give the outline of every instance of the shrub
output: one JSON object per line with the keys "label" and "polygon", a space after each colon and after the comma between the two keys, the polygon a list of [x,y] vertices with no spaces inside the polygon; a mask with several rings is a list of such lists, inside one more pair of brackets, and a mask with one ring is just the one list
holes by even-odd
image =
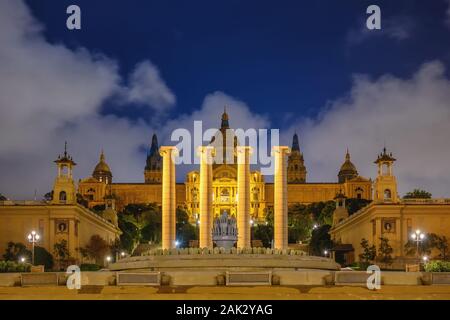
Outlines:
{"label": "shrub", "polygon": [[29,272],[32,265],[23,263],[18,263],[11,261],[0,261],[0,273],[5,273],[12,272],[10,273],[17,272]]}
{"label": "shrub", "polygon": [[43,265],[45,266],[45,270],[50,270],[52,269],[54,264],[53,257],[46,249],[42,247],[36,246],[35,249],[35,265]]}
{"label": "shrub", "polygon": [[424,266],[426,272],[450,272],[450,262],[446,261],[443,261],[437,260],[435,261],[431,261]]}
{"label": "shrub", "polygon": [[101,269],[101,266],[96,264],[81,264],[80,267],[80,271],[97,271]]}

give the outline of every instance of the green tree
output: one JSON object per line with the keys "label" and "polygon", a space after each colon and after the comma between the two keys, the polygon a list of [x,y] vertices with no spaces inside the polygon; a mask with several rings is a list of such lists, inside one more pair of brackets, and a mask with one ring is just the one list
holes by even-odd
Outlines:
{"label": "green tree", "polygon": [[274,234],[273,229],[273,225],[269,225],[268,223],[266,224],[257,224],[259,225],[253,227],[253,238],[257,240],[261,240],[263,244],[264,247],[269,248],[271,247],[273,236]]}
{"label": "green tree", "polygon": [[310,254],[312,255],[319,256],[323,255],[324,250],[329,250],[333,247],[333,243],[329,234],[329,230],[331,229],[331,225],[322,225],[312,231],[311,239],[309,245]]}
{"label": "green tree", "polygon": [[402,198],[407,199],[430,199],[432,196],[432,194],[424,190],[420,189],[415,189],[411,192],[409,192]]}
{"label": "green tree", "polygon": [[88,208],[88,202],[81,194],[77,193],[76,195],[76,199],[77,203],[86,208]]}
{"label": "green tree", "polygon": [[349,198],[347,199],[346,200],[346,207],[349,214],[350,215],[351,215],[358,211],[372,202],[370,201],[372,200],[353,198]]}
{"label": "green tree", "polygon": [[53,251],[57,261],[59,270],[62,266],[61,264],[65,261],[67,261],[70,257],[70,253],[69,253],[67,241],[63,238],[61,241],[54,244],[54,249]]}
{"label": "green tree", "polygon": [[44,195],[44,199],[45,201],[49,201],[53,200],[53,196],[54,192],[52,189],[51,191],[47,193]]}
{"label": "green tree", "polygon": [[266,209],[265,216],[265,222],[267,222],[267,226],[268,225],[273,227],[274,223],[274,212],[272,207],[270,207]]}
{"label": "green tree", "polygon": [[91,211],[92,211],[97,214],[100,215],[101,215],[104,210],[105,210],[106,206],[104,204],[102,205],[96,205],[92,207]]}
{"label": "green tree", "polygon": [[53,268],[54,264],[54,260],[52,254],[48,252],[45,248],[37,246],[35,246],[35,254],[34,261],[35,265],[44,265],[45,269],[46,270],[50,270]]}
{"label": "green tree", "polygon": [[198,239],[198,228],[193,225],[189,222],[189,216],[187,212],[181,208],[177,208],[176,213],[176,236],[179,243],[179,247],[189,247],[189,241],[192,240]]}
{"label": "green tree", "polygon": [[380,245],[378,251],[379,254],[377,258],[378,261],[385,264],[385,265],[389,265],[392,264],[393,259],[392,257],[393,249],[390,245],[389,243],[389,239],[382,237],[380,239]]}
{"label": "green tree", "polygon": [[301,241],[308,240],[311,236],[311,232],[313,224],[313,221],[311,217],[311,213],[307,209],[305,205],[299,204],[294,204],[288,208],[288,238],[290,243],[295,243],[300,240]]}
{"label": "green tree", "polygon": [[438,236],[435,243],[435,247],[440,251],[440,258],[444,260],[448,259],[447,258],[448,246],[448,241],[446,237],[444,236]]}
{"label": "green tree", "polygon": [[363,252],[360,254],[359,255],[360,261],[364,262],[363,263],[368,265],[369,263],[375,259],[376,255],[376,249],[375,245],[370,246],[368,240],[364,238],[361,241],[361,247],[363,248]]}
{"label": "green tree", "polygon": [[125,207],[123,211],[119,213],[118,218],[119,227],[123,233],[120,238],[122,244],[129,252],[133,252],[137,245],[141,243],[150,241],[157,242],[161,242],[161,215],[159,207],[153,203],[148,205],[142,204],[130,204]]}
{"label": "green tree", "polygon": [[[436,234],[432,233],[428,233],[430,234],[426,234],[424,239],[423,240],[419,242],[419,246],[417,246],[417,242],[411,239],[409,239],[407,243],[404,246],[405,251],[406,255],[413,256],[426,255],[430,255],[434,247],[435,249],[436,247],[436,242],[439,237]],[[419,251],[418,253],[417,251],[417,247]]]}
{"label": "green tree", "polygon": [[93,235],[90,239],[89,243],[83,248],[79,248],[80,253],[85,257],[95,260],[95,263],[99,265],[104,265],[105,259],[108,254],[110,254],[110,246],[101,236],[97,235]]}
{"label": "green tree", "polygon": [[22,243],[20,243],[8,242],[7,247],[4,254],[3,255],[4,260],[17,262],[21,258],[23,257],[27,259],[27,261],[31,262],[31,257],[32,255],[30,250],[28,250],[26,246]]}

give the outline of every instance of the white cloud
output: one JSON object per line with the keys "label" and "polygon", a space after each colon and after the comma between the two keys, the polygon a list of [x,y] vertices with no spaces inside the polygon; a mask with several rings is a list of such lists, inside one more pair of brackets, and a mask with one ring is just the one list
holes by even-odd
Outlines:
{"label": "white cloud", "polygon": [[[264,126],[267,119],[254,115],[243,102],[219,92],[207,96],[200,109],[171,121],[163,121],[165,110],[175,103],[176,99],[161,77],[157,68],[149,60],[138,63],[126,82],[119,76],[117,63],[104,56],[93,54],[83,48],[73,51],[62,45],[49,44],[42,36],[43,27],[32,16],[23,1],[0,1],[0,123],[0,193],[14,198],[31,199],[36,188],[38,197],[51,190],[55,173],[53,161],[62,150],[64,141],[68,141],[69,152],[78,164],[75,170],[75,178],[89,177],[97,161],[100,150],[104,148],[107,161],[112,169],[115,181],[128,182],[142,182],[145,157],[140,151],[142,146],[150,143],[151,133],[158,132],[159,138],[170,137],[171,129],[183,126],[191,129],[193,120],[204,120],[204,127],[218,127],[223,106],[227,105],[232,124],[238,126]],[[99,111],[104,101],[112,97],[122,103],[130,102],[144,104],[153,109],[159,121],[152,127],[141,121],[133,123],[115,116],[100,116]]]}
{"label": "white cloud", "polygon": [[174,103],[175,99],[173,95],[161,79],[155,67],[148,61],[138,64],[130,79],[128,88],[120,85],[124,82],[118,73],[116,63],[103,55],[95,55],[82,48],[72,51],[62,45],[49,44],[42,35],[42,27],[32,16],[25,4],[21,1],[0,1],[0,176],[0,193],[17,198],[31,198],[36,188],[39,196],[50,190],[55,173],[52,161],[62,151],[64,140],[68,140],[70,152],[78,164],[75,175],[81,177],[90,175],[97,160],[99,151],[103,147],[116,177],[131,180],[135,178],[141,181],[144,160],[139,161],[138,152],[139,146],[150,139],[150,128],[141,123],[131,125],[128,121],[112,116],[100,117],[98,111],[106,99],[117,96],[128,90],[130,99],[141,103],[148,99],[147,106],[159,110]]}
{"label": "white cloud", "polygon": [[[445,75],[444,66],[439,62],[435,61],[424,64],[410,79],[402,79],[387,75],[373,81],[365,76],[356,76],[349,96],[333,102],[325,109],[318,120],[303,119],[296,129],[300,128],[301,139],[310,181],[336,181],[336,176],[344,158],[346,148],[349,147],[353,160],[361,175],[374,178],[376,174],[376,169],[373,163],[385,142],[389,151],[393,152],[398,161],[395,166],[401,195],[414,188],[424,188],[432,192],[434,196],[450,196],[450,177],[448,166],[450,155],[449,143],[450,139],[450,81]],[[285,142],[295,129],[291,128],[285,135]]]}
{"label": "white cloud", "polygon": [[138,64],[137,64],[129,79],[129,87],[123,93],[124,97],[127,101],[132,103],[147,104],[156,110],[160,111],[165,109],[174,105],[176,100],[175,96],[166,85],[160,76],[158,69],[149,61],[144,61]]}

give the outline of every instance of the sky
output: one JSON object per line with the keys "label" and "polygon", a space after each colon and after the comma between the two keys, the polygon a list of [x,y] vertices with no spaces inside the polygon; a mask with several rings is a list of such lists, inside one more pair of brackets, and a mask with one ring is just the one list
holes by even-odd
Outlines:
{"label": "sky", "polygon": [[[142,182],[146,155],[153,133],[157,133],[161,144],[170,144],[170,133],[177,128],[191,129],[194,120],[203,120],[203,127],[218,127],[225,104],[230,117],[230,125],[235,128],[266,128],[280,129],[282,144],[290,144],[294,131],[299,134],[309,182],[335,182],[348,147],[360,175],[374,179],[376,175],[374,160],[385,145],[397,160],[394,171],[398,179],[400,196],[415,188],[427,189],[436,197],[450,197],[450,125],[450,0],[350,1],[271,1],[257,0],[177,1],[173,0],[157,1],[131,0],[126,2],[93,0],[0,0],[0,193],[12,199],[32,199],[35,193],[40,197],[51,189],[56,172],[53,161],[68,141],[69,152],[77,163],[74,176],[78,179],[90,176],[103,148],[116,182]],[[81,7],[81,30],[68,30],[66,8],[73,3]],[[381,8],[381,30],[368,30],[366,9],[373,3]],[[185,173],[194,166],[178,166],[177,181],[184,182]]]}

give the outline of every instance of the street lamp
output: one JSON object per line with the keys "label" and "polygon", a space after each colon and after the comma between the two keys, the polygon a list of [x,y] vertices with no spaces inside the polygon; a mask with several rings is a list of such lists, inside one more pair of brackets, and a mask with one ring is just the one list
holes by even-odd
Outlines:
{"label": "street lamp", "polygon": [[326,258],[329,252],[328,250],[324,250],[324,255]]}
{"label": "street lamp", "polygon": [[25,263],[26,259],[25,257],[20,257],[19,261],[22,263]]}
{"label": "street lamp", "polygon": [[122,258],[124,258],[126,254],[123,250],[120,254]]}
{"label": "street lamp", "polygon": [[109,256],[105,256],[107,257],[105,258],[107,263],[107,268],[109,265],[109,264],[112,260],[111,256],[107,255]]}
{"label": "street lamp", "polygon": [[411,235],[412,240],[416,242],[416,254],[418,258],[419,256],[419,243],[423,241],[425,237],[425,234],[423,233],[418,229]]}
{"label": "street lamp", "polygon": [[40,237],[40,235],[36,233],[37,232],[33,230],[27,237],[30,243],[32,243],[32,265],[34,265],[35,246],[35,242],[36,243],[39,241]]}

